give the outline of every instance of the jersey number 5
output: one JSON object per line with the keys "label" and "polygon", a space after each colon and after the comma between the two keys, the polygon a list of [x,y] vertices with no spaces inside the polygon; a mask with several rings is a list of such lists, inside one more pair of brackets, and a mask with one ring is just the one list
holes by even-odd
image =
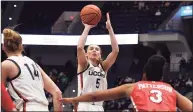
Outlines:
{"label": "jersey number 5", "polygon": [[155,94],[155,96],[150,96],[150,100],[155,103],[159,103],[162,102],[162,92],[159,90],[151,90],[150,92],[151,94]]}
{"label": "jersey number 5", "polygon": [[37,68],[37,66],[36,68],[34,64],[30,65],[33,67],[33,73],[28,64],[24,64],[28,70],[33,80],[35,80],[34,76],[39,78],[39,74]]}
{"label": "jersey number 5", "polygon": [[99,88],[100,84],[99,80],[100,81],[99,77],[98,79],[97,77],[96,84],[96,88]]}

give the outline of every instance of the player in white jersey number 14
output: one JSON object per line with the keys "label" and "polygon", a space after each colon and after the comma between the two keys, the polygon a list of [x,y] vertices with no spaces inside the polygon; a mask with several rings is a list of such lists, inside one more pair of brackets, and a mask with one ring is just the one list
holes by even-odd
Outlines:
{"label": "player in white jersey number 14", "polygon": [[10,29],[4,29],[3,32],[4,39],[3,48],[8,58],[4,61],[3,61],[1,65],[2,67],[2,76],[1,80],[4,84],[8,83],[8,90],[11,96],[14,98],[17,110],[22,111],[48,111],[48,103],[47,99],[45,95],[44,89],[50,93],[53,97],[54,107],[54,111],[62,111],[62,104],[58,101],[62,96],[61,92],[57,86],[55,84],[41,68],[41,67],[34,62],[34,61],[27,57],[22,55],[23,48],[21,36],[16,32]]}

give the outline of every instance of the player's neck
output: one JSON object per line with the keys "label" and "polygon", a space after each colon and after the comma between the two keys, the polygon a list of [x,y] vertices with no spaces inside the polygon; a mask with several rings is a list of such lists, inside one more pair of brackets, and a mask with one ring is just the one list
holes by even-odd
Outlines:
{"label": "player's neck", "polygon": [[91,64],[95,66],[98,66],[99,63],[98,60],[90,59]]}
{"label": "player's neck", "polygon": [[7,55],[7,57],[16,56],[21,56],[23,55],[19,52],[14,52],[16,53],[6,53]]}

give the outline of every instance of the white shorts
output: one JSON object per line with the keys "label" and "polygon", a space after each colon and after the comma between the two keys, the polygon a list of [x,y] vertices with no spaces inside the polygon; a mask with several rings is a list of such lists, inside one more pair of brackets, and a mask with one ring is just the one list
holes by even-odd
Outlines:
{"label": "white shorts", "polygon": [[[27,102],[26,105],[26,111],[44,111],[48,112],[49,111],[48,106],[38,103],[31,103]],[[23,106],[18,110],[23,111]]]}
{"label": "white shorts", "polygon": [[99,112],[104,111],[103,107],[99,105],[93,105],[90,103],[79,103],[78,108],[77,112],[78,111],[99,111],[97,112],[101,111]]}

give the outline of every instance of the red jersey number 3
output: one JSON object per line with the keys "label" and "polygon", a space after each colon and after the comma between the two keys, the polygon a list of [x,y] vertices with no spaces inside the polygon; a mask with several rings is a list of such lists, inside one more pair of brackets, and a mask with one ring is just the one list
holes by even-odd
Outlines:
{"label": "red jersey number 3", "polygon": [[161,103],[162,101],[162,92],[159,90],[150,90],[150,94],[151,94],[149,98],[150,98],[150,102],[151,101],[154,103]]}

